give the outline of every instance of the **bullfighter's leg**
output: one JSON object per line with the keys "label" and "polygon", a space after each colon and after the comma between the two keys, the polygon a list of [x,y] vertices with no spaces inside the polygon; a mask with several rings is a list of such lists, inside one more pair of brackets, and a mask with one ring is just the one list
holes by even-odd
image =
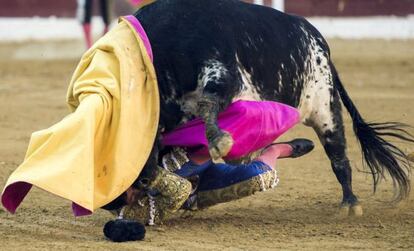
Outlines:
{"label": "bullfighter's leg", "polygon": [[201,69],[198,79],[198,85],[202,92],[201,97],[197,104],[198,114],[204,121],[206,125],[206,136],[209,143],[209,153],[214,162],[220,161],[222,157],[226,156],[231,149],[233,142],[231,135],[221,130],[217,123],[218,113],[231,103],[231,98],[234,91],[236,78],[232,74],[233,71],[223,63],[216,60],[208,60]]}
{"label": "bullfighter's leg", "polygon": [[354,215],[358,216],[362,215],[362,208],[359,204],[358,200],[352,190],[352,170],[346,152],[346,141],[341,110],[342,110],[339,96],[334,86],[333,81],[332,73],[326,59],[321,59],[322,57],[317,60],[322,63],[314,65],[314,69],[317,73],[304,90],[299,107],[304,124],[312,126],[318,135],[321,142],[331,162],[331,166],[338,180],[342,187],[343,196],[340,213],[344,215]]}

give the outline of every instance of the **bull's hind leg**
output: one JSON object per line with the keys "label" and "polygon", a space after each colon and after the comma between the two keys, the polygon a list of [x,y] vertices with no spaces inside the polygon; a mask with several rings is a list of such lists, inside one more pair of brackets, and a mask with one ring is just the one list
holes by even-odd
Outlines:
{"label": "bull's hind leg", "polygon": [[[341,106],[337,94],[333,94],[334,97],[327,110],[324,112],[329,112],[331,116],[325,118],[319,121],[319,123],[314,123],[313,127],[317,133],[331,162],[331,166],[342,188],[343,194],[343,198],[341,203],[340,214],[345,215],[351,215],[362,216],[362,208],[359,204],[358,200],[352,190],[352,171],[346,152],[346,138],[345,138],[343,122],[341,111]],[[318,113],[323,113],[325,108],[318,110]]]}
{"label": "bull's hind leg", "polygon": [[362,209],[358,202],[357,198],[352,191],[352,172],[348,158],[346,154],[346,141],[344,131],[343,120],[341,110],[341,105],[338,93],[333,84],[333,79],[328,62],[328,59],[321,54],[316,53],[315,56],[316,59],[311,67],[313,71],[305,88],[301,98],[301,102],[299,107],[303,121],[307,125],[312,126],[318,135],[320,140],[324,147],[325,151],[331,162],[331,166],[338,180],[342,187],[343,196],[340,213],[348,215],[362,215]]}

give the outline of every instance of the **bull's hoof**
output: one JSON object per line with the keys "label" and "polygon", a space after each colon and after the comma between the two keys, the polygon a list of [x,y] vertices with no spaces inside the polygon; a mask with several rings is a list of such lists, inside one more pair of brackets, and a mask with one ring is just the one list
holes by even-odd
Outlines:
{"label": "bull's hoof", "polygon": [[338,215],[342,218],[351,217],[359,217],[363,216],[363,210],[361,205],[359,204],[352,205],[348,204],[342,204],[340,207]]}
{"label": "bull's hoof", "polygon": [[348,204],[344,205],[341,205],[339,209],[338,216],[342,218],[345,218],[349,216],[350,209],[350,205]]}
{"label": "bull's hoof", "polygon": [[223,132],[218,136],[214,138],[210,143],[209,141],[209,153],[214,163],[215,162],[220,162],[222,161],[222,157],[226,156],[230,151],[232,147],[234,142],[230,134],[226,132]]}
{"label": "bull's hoof", "polygon": [[359,217],[363,216],[363,210],[361,205],[359,204],[357,204],[352,206],[351,205],[349,215],[352,216]]}

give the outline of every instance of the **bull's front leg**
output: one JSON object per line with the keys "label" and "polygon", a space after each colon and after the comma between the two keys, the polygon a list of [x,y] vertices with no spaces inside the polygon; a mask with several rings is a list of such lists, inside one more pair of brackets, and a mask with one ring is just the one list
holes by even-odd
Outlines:
{"label": "bull's front leg", "polygon": [[233,140],[230,134],[220,129],[218,125],[218,114],[232,102],[233,98],[241,88],[241,82],[239,78],[237,65],[233,58],[228,59],[208,59],[203,64],[198,75],[198,89],[201,93],[197,108],[197,114],[204,120],[206,127],[206,135],[209,145],[209,152],[211,157],[214,162],[221,162],[223,157],[229,153],[233,144]]}
{"label": "bull's front leg", "polygon": [[218,126],[218,122],[219,104],[220,96],[213,94],[204,94],[202,98],[198,103],[198,109],[199,115],[205,123],[206,127],[206,131],[205,131],[208,142],[209,153],[211,157],[214,162],[223,162],[222,157],[226,156],[230,151],[233,144],[233,140],[230,134],[226,132],[221,130]]}

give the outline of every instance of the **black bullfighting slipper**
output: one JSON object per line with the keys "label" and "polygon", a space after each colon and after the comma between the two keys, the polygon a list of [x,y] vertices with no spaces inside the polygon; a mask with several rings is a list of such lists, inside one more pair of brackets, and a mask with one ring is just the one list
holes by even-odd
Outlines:
{"label": "black bullfighting slipper", "polygon": [[103,231],[105,236],[112,241],[117,242],[135,241],[139,240],[143,240],[145,236],[145,226],[137,221],[121,219],[112,220],[107,222],[104,227]]}
{"label": "black bullfighting slipper", "polygon": [[290,155],[285,157],[279,157],[282,158],[295,158],[300,157],[308,153],[314,149],[314,145],[313,141],[306,139],[302,138],[298,138],[288,142],[283,142],[273,143],[268,146],[264,148],[262,152],[269,147],[275,145],[283,144],[287,144],[291,146],[292,147],[292,151]]}
{"label": "black bullfighting slipper", "polygon": [[314,145],[313,141],[307,139],[301,138],[297,138],[299,139],[295,139],[289,142],[279,143],[277,144],[287,144],[291,146],[292,147],[292,151],[291,155],[286,158],[295,158],[300,157],[308,153],[314,149]]}

